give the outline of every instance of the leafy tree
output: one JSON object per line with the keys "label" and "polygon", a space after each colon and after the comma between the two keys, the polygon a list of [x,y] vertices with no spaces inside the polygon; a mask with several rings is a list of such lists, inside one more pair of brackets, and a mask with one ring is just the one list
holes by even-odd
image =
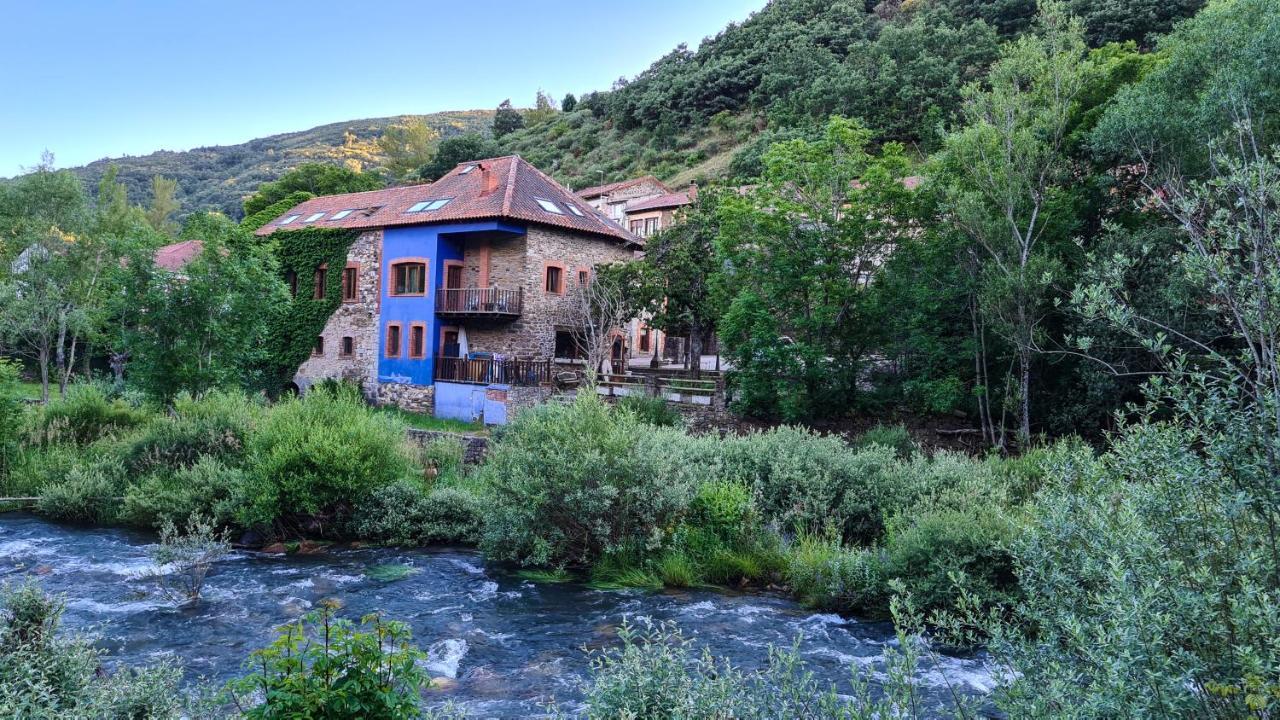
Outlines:
{"label": "leafy tree", "polygon": [[66,170],[58,171],[53,168],[53,156],[46,152],[36,168],[8,182],[0,183],[0,257],[8,261],[27,247],[31,241],[29,235],[44,233],[53,225],[74,233],[89,222],[90,214],[80,180],[72,173]]}
{"label": "leafy tree", "polygon": [[983,313],[1013,347],[1016,353],[1018,440],[1024,448],[1031,438],[1032,365],[1040,340],[1037,333],[1052,306],[1050,295],[1053,275],[1061,270],[1061,259],[1045,236],[1069,199],[1059,188],[1067,180],[1068,162],[1065,149],[1069,125],[1086,77],[1086,51],[1081,23],[1066,16],[1059,2],[1044,2],[1041,34],[1025,36],[1011,44],[992,70],[985,87],[974,85],[967,88],[964,112],[966,126],[947,137],[938,178],[945,187],[948,217],[973,241],[983,262],[980,300]]}
{"label": "leafy tree", "polygon": [[394,179],[403,179],[433,159],[440,134],[428,124],[424,118],[415,118],[403,123],[388,127],[378,139],[377,145],[384,158],[384,166]]}
{"label": "leafy tree", "polygon": [[910,193],[901,182],[908,170],[901,146],[888,142],[877,157],[868,151],[872,133],[856,121],[833,117],[820,141],[793,140],[775,145],[765,154],[763,184],[748,197],[729,196],[720,200],[720,250],[725,269],[718,285],[728,307],[720,322],[721,338],[735,369],[735,382],[747,410],[795,419],[844,412],[852,401],[871,338],[866,320],[869,304],[866,289],[880,265],[906,228],[896,220],[908,212]]}
{"label": "leafy tree", "polygon": [[567,93],[561,101],[561,110],[566,113],[573,112],[576,108],[578,104],[578,100],[573,93]]}
{"label": "leafy tree", "polygon": [[540,89],[536,92],[535,104],[534,108],[526,113],[524,119],[525,123],[529,126],[533,126],[541,124],[551,119],[557,115],[559,111],[556,107],[555,101],[546,93]]}
{"label": "leafy tree", "polygon": [[1070,12],[1080,17],[1084,23],[1088,40],[1091,46],[1100,47],[1108,43],[1134,41],[1149,47],[1156,36],[1169,32],[1177,21],[1193,16],[1206,4],[1206,0],[1069,0],[1067,7]]}
{"label": "leafy tree", "polygon": [[179,209],[180,204],[176,198],[176,194],[178,187],[176,180],[158,175],[152,177],[152,197],[150,206],[146,209],[146,219],[153,229],[160,233],[171,236],[176,235],[179,227],[173,217],[174,213]]}
{"label": "leafy tree", "polygon": [[499,104],[494,117],[493,126],[493,135],[496,139],[500,139],[517,130],[524,127],[525,123],[524,118],[521,113],[512,107],[510,100],[506,99]]}
{"label": "leafy tree", "polygon": [[500,152],[496,142],[478,133],[468,133],[443,139],[439,144],[434,159],[419,170],[419,175],[423,180],[434,181],[462,163],[497,156]]}
{"label": "leafy tree", "polygon": [[199,393],[218,387],[253,387],[259,381],[253,369],[264,365],[269,313],[287,298],[287,291],[277,274],[275,261],[267,248],[238,237],[234,224],[220,216],[192,216],[185,232],[200,236],[204,244],[201,254],[176,273],[156,266],[147,255],[136,255],[128,261],[128,277],[121,300],[121,314],[134,321],[125,327],[121,344],[130,359],[129,378],[149,393],[168,403],[181,391]]}
{"label": "leafy tree", "polygon": [[244,200],[243,207],[246,216],[252,215],[296,192],[307,192],[313,195],[327,195],[381,189],[385,184],[376,174],[359,172],[347,167],[325,163],[305,163],[290,170],[275,181],[262,184],[255,193]]}

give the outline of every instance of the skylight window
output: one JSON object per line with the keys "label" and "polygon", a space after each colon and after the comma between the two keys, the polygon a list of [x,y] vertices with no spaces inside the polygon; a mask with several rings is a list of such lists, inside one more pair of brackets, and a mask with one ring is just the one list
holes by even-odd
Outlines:
{"label": "skylight window", "polygon": [[326,214],[323,212],[318,212],[313,214],[306,218],[304,222],[308,223],[315,222],[321,218]]}
{"label": "skylight window", "polygon": [[296,220],[301,216],[297,214],[293,214],[286,217],[279,222],[279,225],[285,225],[291,223]]}
{"label": "skylight window", "polygon": [[580,217],[584,217],[584,214],[577,206],[570,203],[565,203],[566,207],[574,214]]}
{"label": "skylight window", "polygon": [[438,210],[450,202],[452,198],[427,200],[416,203],[405,212],[409,213],[414,213]]}
{"label": "skylight window", "polygon": [[473,163],[472,165],[468,165],[462,169],[459,173],[459,175],[465,175],[469,173],[474,170],[476,166]]}
{"label": "skylight window", "polygon": [[553,201],[538,198],[534,198],[542,209],[548,212],[560,215],[564,213]]}
{"label": "skylight window", "polygon": [[344,209],[334,214],[329,220],[339,220],[344,218],[351,214],[355,209]]}

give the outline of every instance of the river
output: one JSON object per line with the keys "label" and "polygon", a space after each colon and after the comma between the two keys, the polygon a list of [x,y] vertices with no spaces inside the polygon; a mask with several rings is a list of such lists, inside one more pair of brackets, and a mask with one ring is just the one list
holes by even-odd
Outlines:
{"label": "river", "polygon": [[[625,621],[673,621],[691,638],[739,666],[753,669],[765,661],[769,647],[798,644],[804,661],[819,678],[845,690],[852,670],[880,673],[885,648],[897,645],[890,625],[810,611],[783,597],[698,590],[680,591],[601,590],[573,583],[536,583],[485,566],[479,554],[463,550],[334,549],[315,555],[274,555],[238,551],[216,565],[207,582],[203,602],[193,609],[175,610],[139,575],[151,567],[146,550],[153,536],[124,530],[68,528],[22,514],[0,514],[0,583],[35,573],[47,590],[67,596],[64,627],[95,632],[110,661],[140,663],[173,656],[192,677],[220,682],[236,675],[249,652],[271,641],[274,628],[308,611],[321,599],[334,598],[342,603],[340,614],[354,619],[374,611],[409,624],[417,645],[428,651],[430,675],[450,679],[445,690],[430,690],[433,702],[451,700],[476,717],[511,718],[535,716],[548,698],[573,704],[589,659],[584,649],[615,646],[617,627]],[[947,682],[971,695],[988,692],[992,677],[981,657],[943,657],[937,665],[923,665],[921,675],[934,702],[946,695]],[[380,580],[379,566],[407,566],[410,571],[398,580]]]}

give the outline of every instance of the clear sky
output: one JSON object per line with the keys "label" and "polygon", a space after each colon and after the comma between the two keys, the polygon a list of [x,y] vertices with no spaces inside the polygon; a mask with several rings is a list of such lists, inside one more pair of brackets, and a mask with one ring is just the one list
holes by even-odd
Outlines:
{"label": "clear sky", "polygon": [[37,164],[44,149],[54,152],[57,167],[77,166],[101,158],[242,142],[258,137],[357,118],[493,107],[508,96],[519,106],[528,106],[541,87],[556,97],[607,88],[620,76],[633,76],[682,41],[690,45],[761,8],[766,0],[645,0],[629,3],[553,0],[394,0],[370,2],[326,0],[0,0],[0,178]]}

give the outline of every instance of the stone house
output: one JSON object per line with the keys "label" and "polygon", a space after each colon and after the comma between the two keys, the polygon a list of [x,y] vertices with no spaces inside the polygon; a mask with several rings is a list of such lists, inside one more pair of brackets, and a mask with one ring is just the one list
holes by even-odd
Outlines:
{"label": "stone house", "polygon": [[[517,155],[463,163],[432,184],[313,198],[298,205],[256,231],[259,236],[309,226],[360,229],[342,271],[342,302],[319,335],[312,355],[298,370],[294,382],[302,392],[322,378],[343,378],[361,382],[371,400],[447,417],[485,417],[486,422],[502,420],[508,400],[517,405],[535,401],[553,379],[556,359],[571,360],[575,350],[568,329],[556,324],[572,289],[589,281],[595,266],[632,259],[644,242],[604,216]],[[317,282],[323,287],[322,276],[333,268],[316,268]]]}
{"label": "stone house", "polygon": [[632,204],[672,193],[672,190],[652,175],[647,175],[638,178],[587,188],[577,191],[577,196],[601,213],[621,226],[627,227],[627,209]]}

